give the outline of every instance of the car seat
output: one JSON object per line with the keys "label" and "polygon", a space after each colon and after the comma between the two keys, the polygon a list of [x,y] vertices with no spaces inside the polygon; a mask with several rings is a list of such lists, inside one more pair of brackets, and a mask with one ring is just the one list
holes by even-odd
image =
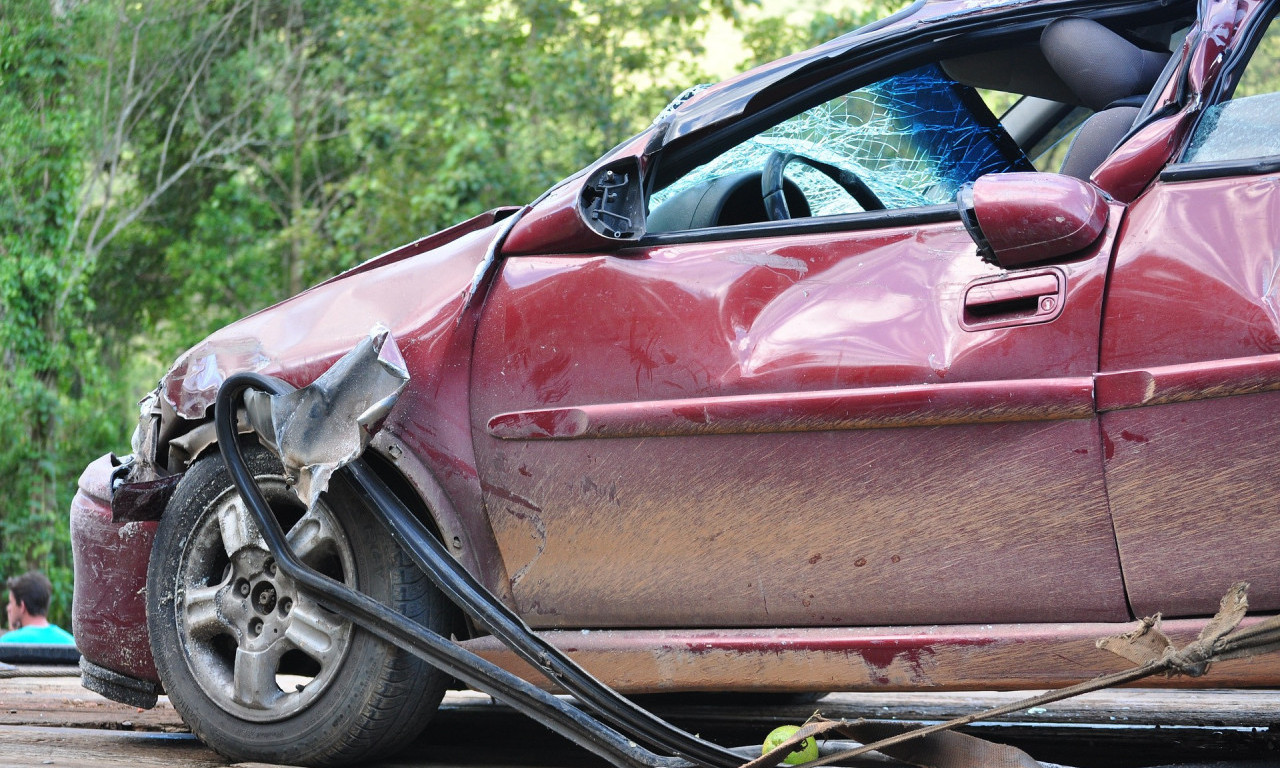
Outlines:
{"label": "car seat", "polygon": [[1040,42],[1041,50],[1054,71],[1067,85],[1083,105],[1095,111],[1081,126],[1071,144],[1060,170],[1063,174],[1086,180],[1116,147],[1132,127],[1148,91],[1152,88],[1170,57],[1168,53],[1144,50],[1096,21],[1082,18],[1066,17],[1054,21],[1043,30]]}

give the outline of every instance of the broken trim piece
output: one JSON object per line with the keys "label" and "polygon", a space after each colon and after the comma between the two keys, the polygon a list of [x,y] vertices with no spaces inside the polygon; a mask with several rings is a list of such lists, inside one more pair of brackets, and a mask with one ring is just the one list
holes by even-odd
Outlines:
{"label": "broken trim piece", "polygon": [[1215,361],[1159,366],[1144,370],[1110,371],[1096,374],[1097,406],[1100,412],[1267,392],[1280,389],[1280,353]]}

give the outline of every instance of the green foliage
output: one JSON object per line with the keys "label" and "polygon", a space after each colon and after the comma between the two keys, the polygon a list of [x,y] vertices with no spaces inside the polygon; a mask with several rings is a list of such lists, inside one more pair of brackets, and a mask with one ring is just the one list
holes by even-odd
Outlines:
{"label": "green foliage", "polygon": [[0,8],[0,394],[0,576],[40,567],[55,583],[52,620],[66,625],[72,585],[66,513],[81,469],[103,451],[127,447],[137,402],[176,355],[219,326],[273,302],[364,258],[496,205],[522,204],[648,122],[671,95],[703,77],[694,64],[709,13],[735,14],[734,0],[606,0],[588,5],[568,0],[373,0],[6,0]]}
{"label": "green foliage", "polygon": [[888,16],[910,4],[910,0],[865,0],[854,7],[846,8],[833,12],[817,11],[806,26],[791,24],[783,17],[765,16],[743,23],[744,42],[751,53],[747,65],[762,64],[816,45]]}
{"label": "green foliage", "polygon": [[80,321],[92,305],[65,249],[67,227],[73,217],[83,161],[80,151],[84,122],[74,87],[74,31],[68,22],[53,18],[47,1],[19,0],[0,6],[0,223],[0,471],[5,490],[0,496],[0,571],[7,577],[33,567],[43,569],[56,584],[52,618],[65,623],[71,580],[66,513],[80,469],[97,452],[94,443],[114,436],[106,424],[121,418],[99,416],[101,402],[115,400],[92,385],[101,378],[94,335]]}
{"label": "green foliage", "polygon": [[1280,77],[1280,19],[1273,19],[1261,39],[1232,95],[1235,99],[1276,92]]}
{"label": "green foliage", "polygon": [[341,22],[347,66],[356,76],[351,104],[353,144],[367,155],[369,171],[350,181],[352,204],[343,217],[341,239],[353,246],[366,237],[393,244],[494,207],[527,201],[646,124],[672,95],[700,79],[689,54],[700,50],[705,19],[712,7],[698,0],[608,0],[587,4],[563,0],[421,0],[402,2],[353,3]]}

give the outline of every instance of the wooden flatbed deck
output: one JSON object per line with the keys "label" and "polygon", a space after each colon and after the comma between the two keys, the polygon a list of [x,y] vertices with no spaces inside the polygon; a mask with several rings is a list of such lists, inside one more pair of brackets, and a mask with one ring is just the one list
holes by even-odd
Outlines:
{"label": "wooden flatbed deck", "polygon": [[[1130,689],[1099,692],[1010,717],[973,731],[1017,743],[1039,759],[1090,768],[1100,768],[1241,759],[1252,765],[1279,765],[1280,745],[1280,697],[1269,691],[1177,691]],[[0,680],[0,766],[195,768],[236,765],[245,768],[259,764],[231,764],[195,739],[163,696],[157,708],[146,711],[111,702],[80,687],[77,677],[18,677]],[[1021,694],[997,693],[880,694],[834,694],[812,704],[781,704],[740,697],[658,697],[646,704],[687,727],[727,744],[757,742],[778,722],[800,722],[817,708],[830,717],[936,721],[1014,700]],[[383,768],[422,768],[426,766],[595,766],[601,763],[564,740],[481,694],[452,692],[426,735],[400,758],[379,764]]]}

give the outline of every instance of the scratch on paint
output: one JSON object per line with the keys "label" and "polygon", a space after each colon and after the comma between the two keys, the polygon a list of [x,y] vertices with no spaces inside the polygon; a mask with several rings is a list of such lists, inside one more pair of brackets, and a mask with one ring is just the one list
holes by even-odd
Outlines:
{"label": "scratch on paint", "polygon": [[808,272],[808,264],[803,260],[798,258],[786,257],[771,253],[762,254],[743,252],[731,253],[726,259],[730,262],[748,266],[760,266],[793,271],[802,275]]}
{"label": "scratch on paint", "polygon": [[1087,665],[1082,664],[1077,660],[1069,658],[1059,653],[1053,653],[1054,656],[1075,667],[1081,668],[1085,668]]}
{"label": "scratch on paint", "polygon": [[489,483],[482,483],[482,490],[494,496],[523,507],[529,511],[522,511],[511,506],[501,505],[505,512],[518,520],[529,522],[533,525],[535,534],[533,538],[538,540],[536,554],[509,579],[512,589],[525,576],[545,551],[547,540],[547,527],[540,514],[542,509],[530,500]]}
{"label": "scratch on paint", "polygon": [[527,563],[516,572],[509,580],[513,590],[517,585],[536,563],[545,552],[547,541],[547,530],[545,522],[537,512],[522,512],[507,506],[506,512],[519,520],[532,523],[537,541],[537,550]]}
{"label": "scratch on paint", "polygon": [[762,601],[764,613],[768,616],[768,607],[767,596],[762,578],[761,578],[759,573],[757,573],[756,581],[758,590]]}

